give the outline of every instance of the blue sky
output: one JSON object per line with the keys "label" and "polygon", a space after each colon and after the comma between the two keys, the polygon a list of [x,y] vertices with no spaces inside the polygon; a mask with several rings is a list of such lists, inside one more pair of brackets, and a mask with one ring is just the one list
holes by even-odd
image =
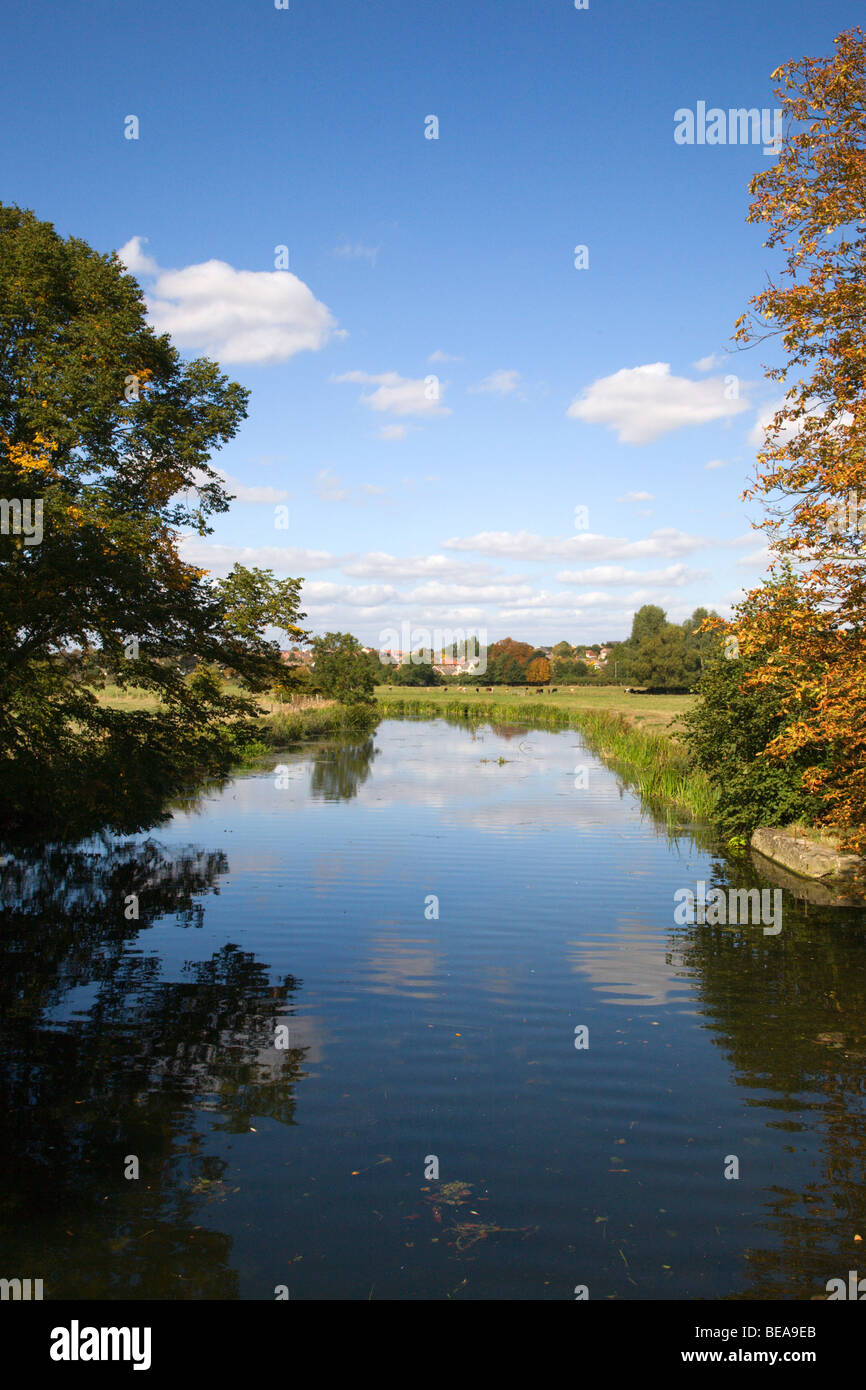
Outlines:
{"label": "blue sky", "polygon": [[[774,267],[760,228],[746,224],[749,178],[772,161],[760,144],[676,144],[674,112],[682,108],[775,108],[770,72],[789,58],[832,54],[834,35],[862,21],[862,4],[590,0],[586,11],[565,0],[441,0],[436,4],[294,0],[224,0],[192,6],[156,0],[145,8],[83,1],[4,12],[0,194],[104,251],[121,250],[147,296],[152,320],[189,356],[208,354],[252,391],[248,421],[215,460],[239,497],[208,539],[184,541],[184,554],[219,575],[238,559],[304,578],[308,627],[351,631],[374,646],[387,629],[474,630],[541,643],[625,637],[637,605],[658,602],[678,621],[700,604],[724,610],[766,570],[757,506],[739,501],[753,468],[761,421],[780,394],[761,372],[772,346],[726,357],[734,322]],[[138,139],[124,138],[129,115],[139,118]],[[288,246],[288,270],[274,268],[279,246]],[[575,247],[588,248],[588,268],[575,268]]]}

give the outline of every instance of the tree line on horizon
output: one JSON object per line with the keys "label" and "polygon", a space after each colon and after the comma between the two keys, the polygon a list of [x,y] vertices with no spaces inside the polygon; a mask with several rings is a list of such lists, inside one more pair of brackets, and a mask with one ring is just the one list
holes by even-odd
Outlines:
{"label": "tree line on horizon", "polygon": [[[507,637],[479,650],[480,670],[449,674],[436,670],[437,660],[414,658],[398,666],[382,663],[375,654],[369,653],[379,682],[394,685],[528,686],[543,687],[555,684],[632,684],[660,691],[693,691],[705,661],[719,644],[718,637],[702,629],[708,619],[720,620],[717,614],[699,606],[681,625],[669,621],[663,608],[646,604],[635,613],[629,638],[601,644],[573,645],[563,640],[547,650]],[[585,659],[589,653],[599,654],[603,649],[608,654],[603,665],[593,667]],[[443,654],[458,654],[456,645]]]}

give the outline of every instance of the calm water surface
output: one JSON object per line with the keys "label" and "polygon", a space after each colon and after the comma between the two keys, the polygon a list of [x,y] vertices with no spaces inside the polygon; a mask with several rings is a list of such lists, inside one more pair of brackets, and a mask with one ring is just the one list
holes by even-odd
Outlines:
{"label": "calm water surface", "polygon": [[[754,871],[708,852],[700,830],[669,833],[568,733],[388,720],[368,739],[288,753],[201,795],[149,833],[4,857],[1,961],[3,1109],[0,1274],[44,1278],[46,1298],[272,1298],[279,1284],[295,1299],[572,1299],[579,1284],[595,1299],[811,1298],[855,1265],[866,1236],[866,919],[855,909],[815,909],[784,893],[783,931],[774,938],[755,926],[675,926],[674,891],[703,880],[721,887],[768,886]],[[575,786],[575,765],[588,766],[588,787]],[[577,1027],[588,1027],[589,1048],[575,1049]]]}

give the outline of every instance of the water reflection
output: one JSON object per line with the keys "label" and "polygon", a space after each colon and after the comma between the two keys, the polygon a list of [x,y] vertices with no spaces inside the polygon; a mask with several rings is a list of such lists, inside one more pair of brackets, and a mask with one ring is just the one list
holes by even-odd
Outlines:
{"label": "water reflection", "polygon": [[350,800],[358,795],[360,789],[369,778],[372,764],[377,752],[373,737],[357,741],[336,742],[314,750],[312,756],[310,789],[313,796],[328,801]]}
{"label": "water reflection", "polygon": [[[209,1114],[208,1132],[249,1133],[253,1115],[293,1123],[297,1079],[306,1049],[297,1046],[274,1056],[275,1023],[287,1013],[300,986],[291,975],[272,986],[266,963],[228,943],[208,959],[185,967],[181,981],[163,980],[160,957],[147,951],[147,930],[169,913],[180,928],[201,925],[204,895],[214,892],[229,866],[225,854],[192,848],[176,854],[150,840],[100,843],[8,854],[3,859],[0,971],[3,1070],[0,1076],[0,1105],[8,1120],[0,1135],[0,1220],[5,1231],[4,1259],[11,1268],[36,1269],[45,1280],[46,1297],[232,1297],[238,1292],[229,1237],[201,1227],[201,1200],[222,1197],[225,1161],[210,1152],[200,1116]],[[138,1180],[123,1176],[133,1155],[141,1168]]]}
{"label": "water reflection", "polygon": [[[729,1063],[734,1084],[748,1093],[747,1104],[762,1114],[764,1127],[779,1139],[782,1154],[809,1151],[808,1181],[795,1184],[785,1179],[785,1166],[770,1148],[762,1223],[745,1253],[746,1286],[734,1296],[750,1298],[809,1298],[823,1295],[827,1279],[845,1276],[856,1263],[866,1231],[866,949],[862,910],[836,909],[825,915],[785,894],[783,931],[774,940],[751,928],[690,927],[685,942],[701,1009]],[[745,866],[719,865],[712,880],[720,886],[749,887],[755,881]]]}

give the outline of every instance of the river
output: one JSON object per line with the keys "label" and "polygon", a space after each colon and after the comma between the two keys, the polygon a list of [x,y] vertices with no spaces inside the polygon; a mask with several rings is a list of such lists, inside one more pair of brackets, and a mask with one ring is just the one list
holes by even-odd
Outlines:
{"label": "river", "polygon": [[369,737],[283,752],[191,797],[147,833],[4,851],[0,956],[3,1100],[1,1274],[44,1279],[45,1298],[438,1299],[811,1299],[855,1266],[866,1239],[866,918],[858,909],[814,908],[784,892],[781,930],[676,923],[675,893],[686,887],[769,887],[750,865],[715,852],[705,827],[663,825],[571,732],[391,719]]}

